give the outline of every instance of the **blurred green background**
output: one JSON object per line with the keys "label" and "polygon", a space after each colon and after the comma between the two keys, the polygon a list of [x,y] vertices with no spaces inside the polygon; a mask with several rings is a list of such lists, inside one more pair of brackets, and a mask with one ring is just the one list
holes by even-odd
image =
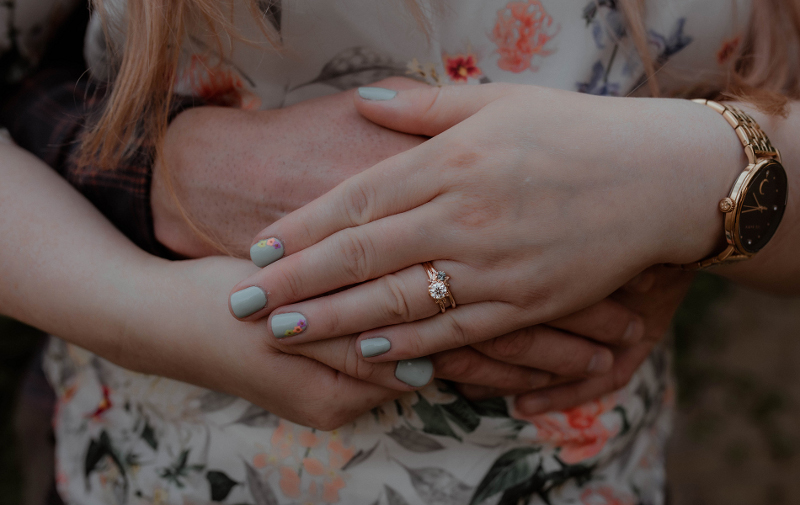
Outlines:
{"label": "blurred green background", "polygon": [[[800,432],[800,375],[797,370],[800,363],[800,300],[782,299],[753,292],[732,285],[717,277],[701,273],[674,319],[672,333],[675,349],[675,365],[679,387],[679,410],[675,420],[675,433],[670,445],[668,464],[672,505],[776,505],[800,503],[800,463],[798,456]],[[22,376],[39,345],[41,334],[14,321],[0,318],[0,497],[3,504],[20,504],[21,478],[17,462],[21,448],[14,443],[12,413]]]}

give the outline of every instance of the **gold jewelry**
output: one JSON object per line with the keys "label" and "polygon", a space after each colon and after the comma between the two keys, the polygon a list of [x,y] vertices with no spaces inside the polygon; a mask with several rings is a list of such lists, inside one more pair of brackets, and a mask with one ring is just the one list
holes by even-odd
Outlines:
{"label": "gold jewelry", "polygon": [[772,144],[767,136],[753,118],[733,105],[719,103],[711,100],[699,99],[693,101],[707,106],[721,114],[734,130],[743,146],[749,163],[737,179],[728,196],[719,201],[719,209],[724,215],[724,231],[727,247],[720,253],[697,262],[681,265],[683,269],[692,270],[701,269],[716,265],[749,259],[766,245],[777,229],[786,207],[788,182],[779,151]]}
{"label": "gold jewelry", "polygon": [[456,308],[456,303],[450,290],[449,279],[451,278],[442,271],[437,271],[433,266],[431,262],[426,262],[422,264],[428,276],[429,280],[429,286],[428,291],[430,296],[439,306],[442,313],[444,313],[447,307]]}

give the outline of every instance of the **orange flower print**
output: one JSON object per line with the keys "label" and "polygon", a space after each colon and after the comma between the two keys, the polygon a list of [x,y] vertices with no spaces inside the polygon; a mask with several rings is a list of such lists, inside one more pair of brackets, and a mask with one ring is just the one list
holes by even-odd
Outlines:
{"label": "orange flower print", "polygon": [[581,494],[581,501],[582,505],[633,505],[634,501],[633,497],[628,495],[624,496],[619,496],[610,486],[598,486],[598,487],[587,489]]}
{"label": "orange flower print", "polygon": [[477,65],[477,57],[473,54],[460,54],[451,56],[443,53],[444,65],[448,76],[452,82],[467,83],[469,78],[475,78],[479,77],[483,74]]}
{"label": "orange flower print", "polygon": [[300,486],[301,480],[297,471],[290,467],[284,466],[280,468],[280,473],[279,486],[284,495],[290,498],[298,498],[301,494]]}
{"label": "orange flower print", "polygon": [[203,99],[210,104],[227,107],[233,107],[248,110],[258,110],[262,104],[260,98],[246,88],[240,76],[234,70],[218,64],[213,64],[206,56],[198,55],[193,55],[189,64],[177,81],[187,84],[193,95]]}
{"label": "orange flower print", "polygon": [[279,488],[287,498],[300,499],[304,503],[336,503],[340,501],[339,493],[346,485],[341,469],[355,454],[355,448],[344,444],[337,431],[322,432],[304,427],[282,420],[272,434],[270,454],[257,454],[253,461],[255,467],[270,465],[279,466]]}
{"label": "orange flower print", "polygon": [[722,65],[726,63],[735,52],[738,48],[741,41],[741,36],[737,36],[731,39],[724,41],[722,45],[718,51],[716,56],[718,64]]}
{"label": "orange flower print", "polygon": [[524,1],[510,1],[504,8],[499,10],[496,23],[490,37],[497,47],[496,52],[501,56],[497,64],[502,70],[518,73],[528,70],[535,71],[539,69],[534,64],[534,58],[547,56],[552,52],[547,49],[548,44],[558,31],[558,27],[551,16],[547,13],[540,0],[528,0]]}
{"label": "orange flower print", "polygon": [[530,422],[537,428],[536,438],[545,443],[560,448],[558,455],[563,462],[570,464],[575,464],[596,456],[603,448],[610,438],[616,434],[617,429],[609,429],[602,421],[601,416],[609,410],[615,403],[611,401],[600,399],[563,412],[548,413],[527,417],[516,411],[512,412],[512,417]]}

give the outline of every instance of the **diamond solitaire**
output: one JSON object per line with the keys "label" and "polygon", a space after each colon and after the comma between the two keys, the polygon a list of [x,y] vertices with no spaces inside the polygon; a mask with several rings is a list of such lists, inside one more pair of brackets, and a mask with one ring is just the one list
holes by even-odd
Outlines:
{"label": "diamond solitaire", "polygon": [[429,288],[429,292],[432,297],[437,300],[441,300],[447,297],[448,289],[446,285],[442,282],[432,282]]}
{"label": "diamond solitaire", "polygon": [[456,304],[451,292],[450,293],[449,276],[443,271],[436,270],[430,262],[427,262],[422,264],[428,276],[429,282],[429,286],[428,290],[431,297],[438,305],[443,314],[447,308],[455,308]]}

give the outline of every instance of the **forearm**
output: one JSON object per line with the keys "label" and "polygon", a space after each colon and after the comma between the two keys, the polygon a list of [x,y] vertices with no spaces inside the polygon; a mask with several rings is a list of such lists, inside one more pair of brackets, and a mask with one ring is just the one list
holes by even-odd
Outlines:
{"label": "forearm", "polygon": [[0,251],[0,309],[5,314],[64,338],[74,343],[117,361],[137,344],[137,340],[158,317],[158,312],[144,318],[149,300],[135,294],[153,291],[161,261],[141,251],[117,231],[82,197],[55,173],[36,158],[14,145],[0,145],[0,226],[4,244]]}

